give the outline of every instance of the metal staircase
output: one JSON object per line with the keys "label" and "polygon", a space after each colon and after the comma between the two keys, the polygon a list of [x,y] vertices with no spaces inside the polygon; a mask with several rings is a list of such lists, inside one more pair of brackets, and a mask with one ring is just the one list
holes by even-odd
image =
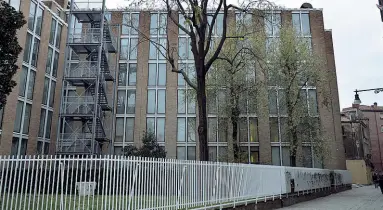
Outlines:
{"label": "metal staircase", "polygon": [[[75,20],[82,24],[82,28],[72,28],[68,27],[68,33],[66,55],[65,68],[63,80],[63,92],[61,101],[59,134],[57,138],[57,148],[56,153],[66,155],[98,155],[102,153],[103,145],[111,141],[112,133],[112,129],[106,130],[107,125],[112,123],[105,120],[107,115],[114,117],[114,102],[115,91],[108,90],[108,83],[112,83],[115,88],[114,68],[109,63],[109,54],[117,53],[117,38],[113,34],[107,18],[105,14],[105,0],[79,0],[76,4],[76,0],[71,2],[71,7],[69,13],[69,21]],[[74,64],[68,55],[70,51],[78,55],[79,61]],[[69,96],[65,90],[71,87],[75,87],[76,95]],[[66,128],[70,124],[70,129]]]}

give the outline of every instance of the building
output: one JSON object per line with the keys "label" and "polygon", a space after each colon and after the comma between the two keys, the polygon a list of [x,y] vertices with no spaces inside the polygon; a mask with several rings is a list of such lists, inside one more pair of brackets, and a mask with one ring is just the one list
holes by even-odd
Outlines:
{"label": "building", "polygon": [[358,105],[354,104],[353,107],[343,109],[343,112],[347,112],[354,116],[358,117],[358,114],[362,113],[364,119],[368,119],[368,123],[371,145],[371,160],[373,165],[376,170],[381,171],[383,170],[383,141],[382,143],[383,137],[383,107],[376,104],[378,103],[373,103],[375,104],[370,106],[362,105]]}
{"label": "building", "polygon": [[17,64],[20,70],[15,74],[14,79],[17,83],[12,92],[8,97],[7,103],[2,111],[0,154],[13,155],[38,154],[55,154],[55,149],[57,120],[59,111],[61,82],[64,66],[64,53],[67,30],[67,25],[64,20],[65,16],[63,12],[63,3],[59,1],[7,0],[16,10],[20,10],[24,15],[27,22],[17,33],[19,44],[24,49],[19,56]]}
{"label": "building", "polygon": [[[188,45],[188,37],[180,31],[172,21],[167,21],[166,14],[159,11],[142,11],[112,10],[104,13],[101,17],[106,24],[111,38],[116,37],[119,44],[117,51],[96,49],[108,58],[109,75],[115,79],[117,85],[113,85],[113,81],[105,81],[106,73],[100,70],[99,78],[103,79],[102,87],[107,100],[105,108],[99,108],[103,113],[93,113],[91,122],[96,125],[102,125],[102,140],[94,142],[88,141],[93,129],[97,130],[97,126],[89,126],[89,119],[84,117],[82,109],[93,111],[88,105],[102,106],[100,101],[95,102],[94,97],[90,102],[88,97],[98,95],[72,80],[67,80],[68,71],[72,72],[76,69],[83,71],[92,71],[102,69],[98,60],[101,55],[94,56],[94,51],[89,48],[81,52],[88,43],[79,41],[77,49],[73,46],[74,40],[82,40],[90,34],[84,35],[84,31],[95,31],[100,34],[100,25],[96,25],[77,14],[72,13],[68,41],[68,58],[66,66],[60,53],[60,76],[64,76],[64,85],[61,89],[61,78],[57,78],[55,101],[59,101],[59,89],[63,90],[62,107],[69,107],[73,115],[62,115],[68,109],[62,109],[60,120],[56,111],[59,107],[54,107],[51,139],[55,136],[59,142],[56,152],[62,154],[106,154],[110,153],[121,154],[124,146],[129,144],[140,145],[143,132],[149,130],[154,132],[160,145],[165,147],[168,158],[189,159],[199,159],[196,125],[197,112],[195,102],[189,99],[187,92],[191,90],[176,73],[171,72],[169,64],[153,45],[146,41],[140,41],[145,36],[162,43],[166,42],[167,33],[171,32],[168,45],[178,49],[180,57],[177,62],[188,70],[193,68],[193,62]],[[301,155],[305,157],[305,161],[299,162],[297,166],[334,168],[345,169],[345,163],[339,108],[335,61],[332,40],[332,31],[324,29],[322,9],[304,8],[300,9],[287,9],[276,11],[268,16],[274,25],[291,24],[300,32],[303,37],[311,41],[313,52],[326,59],[322,71],[326,71],[328,84],[318,87],[305,87],[307,98],[316,102],[311,109],[321,122],[330,155],[323,161],[313,156],[313,149],[310,142],[304,142]],[[265,88],[264,93],[270,92],[269,103],[262,104],[253,114],[247,111],[241,115],[241,121],[239,131],[241,150],[247,154],[247,162],[280,165],[289,165],[289,146],[284,142],[282,134],[286,117],[279,111],[278,102],[281,96],[279,88]],[[227,142],[228,134],[216,131],[226,122],[219,122],[215,113],[211,110],[208,115],[209,132],[209,157],[214,161],[227,152]],[[278,38],[278,28],[265,24],[264,29],[268,39]],[[324,88],[330,95],[327,107],[323,106],[324,100],[319,93]],[[80,65],[83,63],[97,58],[97,67]],[[128,19],[132,22],[143,34],[124,25]],[[34,146],[27,143],[26,154],[35,154]],[[54,141],[51,141],[49,154],[54,154]],[[60,136],[56,136],[57,123],[60,122]],[[214,30],[215,36],[219,37],[220,27]],[[12,133],[13,126],[7,125],[8,133]],[[4,149],[1,154],[9,154],[10,150]],[[16,115],[6,109],[7,116]],[[33,116],[37,123],[40,116]],[[233,14],[230,18],[241,17]],[[154,28],[162,28],[162,30],[150,30]],[[99,116],[103,116],[102,121],[98,121]],[[90,10],[82,13],[95,13]],[[114,25],[123,25],[118,29]],[[37,136],[36,132],[28,136]],[[252,20],[252,15],[245,18]],[[63,66],[67,67],[64,74]]]}

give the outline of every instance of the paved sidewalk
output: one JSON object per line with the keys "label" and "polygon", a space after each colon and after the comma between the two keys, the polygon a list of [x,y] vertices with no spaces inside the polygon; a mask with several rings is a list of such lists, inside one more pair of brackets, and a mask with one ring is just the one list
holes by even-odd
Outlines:
{"label": "paved sidewalk", "polygon": [[281,210],[343,210],[383,210],[383,195],[379,188],[375,190],[374,186],[367,186],[363,187],[357,188],[343,192],[331,195],[326,197],[320,198],[310,201],[299,203],[295,205],[288,207],[280,209]]}

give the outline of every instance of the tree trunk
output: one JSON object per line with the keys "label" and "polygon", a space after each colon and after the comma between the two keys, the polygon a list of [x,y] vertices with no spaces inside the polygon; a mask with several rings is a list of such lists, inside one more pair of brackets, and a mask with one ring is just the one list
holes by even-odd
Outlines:
{"label": "tree trunk", "polygon": [[200,159],[202,161],[207,161],[209,160],[207,135],[207,111],[206,90],[206,86],[205,75],[198,72],[203,72],[203,70],[198,70],[197,72],[197,86],[198,88],[197,93],[198,113],[199,119],[198,131]]}

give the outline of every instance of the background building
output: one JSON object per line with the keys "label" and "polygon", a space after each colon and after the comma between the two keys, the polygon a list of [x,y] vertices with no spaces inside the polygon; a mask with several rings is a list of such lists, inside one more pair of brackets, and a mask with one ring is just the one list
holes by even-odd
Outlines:
{"label": "background building", "polygon": [[15,0],[9,0],[10,4],[23,13],[27,23],[17,33],[19,44],[23,49],[18,60],[19,69],[13,78],[17,83],[9,97],[2,114],[0,150],[0,154],[14,155],[37,154],[54,154],[55,150],[56,134],[58,112],[60,101],[61,78],[62,78],[64,66],[64,53],[67,30],[66,24],[64,20],[63,5],[53,1]]}
{"label": "background building", "polygon": [[[130,144],[141,145],[141,138],[146,129],[155,133],[160,144],[166,148],[168,158],[189,159],[199,159],[196,125],[196,103],[188,97],[190,89],[179,75],[170,71],[170,66],[154,46],[147,41],[142,41],[144,36],[162,43],[166,43],[167,33],[171,33],[168,45],[178,49],[179,58],[177,62],[192,74],[193,62],[188,43],[188,37],[179,30],[172,21],[168,21],[165,13],[154,11],[132,11],[114,10],[103,14],[106,20],[111,26],[125,24],[130,20],[143,34],[123,25],[119,29],[113,28],[109,31],[118,38],[119,50],[118,55],[108,55],[108,65],[119,67],[110,69],[110,75],[116,72],[116,86],[105,88],[105,94],[111,96],[112,100],[108,100],[112,111],[104,115],[103,125],[112,134],[109,140],[102,143],[97,153],[110,153],[121,154],[124,146]],[[1,154],[10,154],[13,138],[15,154],[24,154],[48,153],[55,154],[55,139],[62,140],[63,134],[57,138],[56,129],[62,134],[73,133],[88,135],[90,131],[87,126],[60,121],[61,127],[57,129],[60,96],[59,89],[63,91],[62,107],[67,102],[68,96],[78,97],[84,90],[66,82],[63,89],[61,81],[65,71],[90,58],[73,50],[68,50],[68,63],[64,66],[64,52],[66,36],[66,24],[56,13],[62,10],[55,1],[50,3],[51,9],[41,4],[43,11],[40,47],[31,47],[31,51],[25,50],[23,54],[27,53],[42,55],[26,61],[20,58],[20,66],[26,66],[28,72],[46,68],[52,64],[45,60],[49,55],[51,47],[59,56],[52,52],[52,63],[57,62],[57,71],[36,71],[34,84],[27,83],[26,91],[33,91],[31,100],[19,95],[20,83],[14,90],[8,100],[5,110],[1,146]],[[307,99],[316,102],[308,108],[321,122],[324,137],[329,149],[329,155],[324,161],[314,157],[311,142],[303,140],[302,154],[305,158],[297,166],[336,168],[345,168],[345,161],[341,128],[335,63],[331,31],[324,29],[323,14],[321,9],[305,8],[307,9],[286,9],[266,15],[272,24],[263,24],[267,40],[278,39],[279,25],[291,23],[302,37],[311,41],[313,53],[325,60],[322,70],[326,73],[328,83],[320,87],[309,86],[305,88]],[[246,162],[279,165],[289,165],[289,146],[284,140],[283,132],[286,116],[280,111],[279,102],[282,96],[278,87],[265,87],[264,93],[269,93],[269,101],[259,105],[255,112],[248,110],[242,113],[239,131],[241,149],[248,157]],[[215,103],[210,101],[208,118],[209,156],[212,160],[219,160],[227,151],[227,139],[230,132],[230,126],[224,133],[225,122],[220,122],[214,110]],[[81,39],[84,29],[92,30],[99,27],[73,18],[70,24],[69,37]],[[49,38],[51,34],[57,35],[56,28],[50,30],[52,16],[61,27],[60,45],[56,44],[58,38]],[[24,38],[28,32],[40,41],[39,37],[26,27],[19,31],[21,47],[26,44]],[[21,8],[27,18],[30,13],[30,1],[26,1]],[[329,92],[331,97],[326,102],[320,95],[321,89]],[[214,31],[214,36],[219,37],[221,29],[218,24]],[[241,14],[231,15],[232,19],[241,18]],[[58,147],[60,154],[74,154],[69,150],[62,153]],[[256,18],[251,16],[245,17],[255,22]],[[16,80],[20,79],[21,71],[15,76]],[[20,118],[20,128],[14,124]],[[32,61],[38,66],[33,68]],[[159,27],[162,30],[152,30]]]}
{"label": "background building", "polygon": [[383,170],[383,141],[383,107],[376,104],[378,103],[373,103],[375,104],[370,106],[362,105],[358,105],[354,104],[353,107],[343,109],[343,111],[348,113],[356,118],[362,113],[363,118],[369,119],[368,120],[371,145],[371,156],[372,156],[371,160],[376,170],[381,171]]}

